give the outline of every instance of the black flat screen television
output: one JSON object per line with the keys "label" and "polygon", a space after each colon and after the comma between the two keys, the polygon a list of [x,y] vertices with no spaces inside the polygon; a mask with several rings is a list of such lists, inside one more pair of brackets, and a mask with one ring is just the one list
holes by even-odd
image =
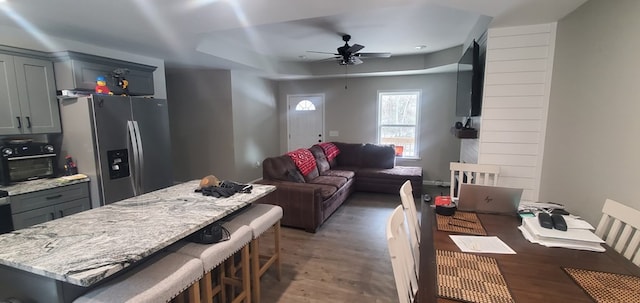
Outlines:
{"label": "black flat screen television", "polygon": [[482,90],[484,74],[484,68],[480,58],[480,48],[477,42],[474,41],[465,51],[458,63],[457,80],[456,107],[456,116],[462,117],[479,116],[481,113],[482,97]]}

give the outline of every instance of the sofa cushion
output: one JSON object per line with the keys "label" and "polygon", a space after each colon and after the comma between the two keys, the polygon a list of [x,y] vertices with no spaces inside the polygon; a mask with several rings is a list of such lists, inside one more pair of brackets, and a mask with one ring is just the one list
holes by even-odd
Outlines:
{"label": "sofa cushion", "polygon": [[395,167],[388,169],[362,168],[358,170],[356,178],[362,177],[371,178],[391,179],[396,180],[405,180],[409,177],[422,176],[422,167],[404,166],[395,166]]}
{"label": "sofa cushion", "polygon": [[314,184],[321,184],[335,186],[333,187],[339,188],[343,186],[347,182],[347,178],[336,176],[318,176],[318,177],[310,181],[309,183]]}
{"label": "sofa cushion", "polygon": [[263,178],[266,179],[286,181],[301,182],[305,181],[303,177],[299,172],[294,163],[290,157],[286,155],[281,156],[266,158],[263,162]]}
{"label": "sofa cushion", "polygon": [[308,173],[305,177],[304,175],[305,182],[309,183],[310,182],[319,176],[319,173],[317,167],[316,167]]}
{"label": "sofa cushion", "polygon": [[318,188],[320,189],[320,193],[322,200],[325,200],[331,197],[337,190],[337,188],[333,186],[324,184],[314,184],[310,183],[307,185],[314,188]]}
{"label": "sofa cushion", "polygon": [[395,167],[395,149],[393,145],[385,145],[367,144],[362,148],[361,161],[361,167],[366,168],[384,168],[386,169]]}
{"label": "sofa cushion", "polygon": [[313,155],[316,161],[316,165],[319,173],[321,176],[326,171],[330,169],[330,166],[324,151],[323,150],[319,145],[315,145],[310,148],[309,149]]}
{"label": "sofa cushion", "polygon": [[305,183],[305,181],[306,181],[302,175],[299,171],[299,170],[295,168],[288,169],[286,173],[289,181],[299,183]]}
{"label": "sofa cushion", "polygon": [[[334,142],[340,151],[340,154],[335,158],[337,166],[351,166],[360,167],[361,165],[362,149],[364,145],[359,143],[348,143]],[[335,167],[332,163],[331,168]]]}
{"label": "sofa cushion", "polygon": [[414,197],[420,197],[422,193],[422,186],[423,180],[421,167],[397,166],[391,169],[385,169],[363,168],[356,173],[356,191],[365,191],[385,193],[397,194],[405,181],[409,180],[411,182]]}
{"label": "sofa cushion", "polygon": [[330,176],[343,177],[349,180],[350,179],[351,179],[355,176],[355,172],[350,170],[335,170],[331,169],[331,170],[324,171],[321,175],[326,176]]}

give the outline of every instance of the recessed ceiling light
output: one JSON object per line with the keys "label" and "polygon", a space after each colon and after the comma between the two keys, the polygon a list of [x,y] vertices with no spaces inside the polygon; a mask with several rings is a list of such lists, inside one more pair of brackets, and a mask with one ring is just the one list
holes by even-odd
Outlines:
{"label": "recessed ceiling light", "polygon": [[426,48],[428,46],[424,45],[419,45],[415,46],[416,51],[417,50],[421,50]]}
{"label": "recessed ceiling light", "polygon": [[307,59],[307,57],[303,55],[299,55],[301,56],[298,56],[298,58],[303,60]]}

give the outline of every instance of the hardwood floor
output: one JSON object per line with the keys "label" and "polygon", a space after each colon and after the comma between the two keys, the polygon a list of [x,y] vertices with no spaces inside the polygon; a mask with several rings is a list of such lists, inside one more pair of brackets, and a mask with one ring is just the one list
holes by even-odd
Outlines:
{"label": "hardwood floor", "polygon": [[[359,192],[352,195],[320,228],[317,233],[313,234],[295,229],[283,227],[281,236],[282,258],[282,280],[277,282],[274,271],[270,269],[262,279],[262,303],[301,303],[334,302],[375,303],[398,302],[393,273],[387,247],[385,232],[386,222],[393,209],[401,204],[399,195],[366,193]],[[422,192],[435,196],[441,193],[448,194],[448,189],[434,186],[425,186]],[[261,241],[263,249],[272,247],[272,241]],[[416,206],[420,212],[420,204]]]}
{"label": "hardwood floor", "polygon": [[[295,229],[283,227],[281,234],[282,260],[282,280],[277,282],[274,271],[269,270],[262,279],[262,303],[312,302],[398,302],[390,259],[388,253],[385,235],[386,222],[393,209],[400,204],[399,195],[392,195],[365,193],[354,193],[320,228],[318,232],[314,234]],[[263,241],[259,244],[265,248],[273,241]]]}

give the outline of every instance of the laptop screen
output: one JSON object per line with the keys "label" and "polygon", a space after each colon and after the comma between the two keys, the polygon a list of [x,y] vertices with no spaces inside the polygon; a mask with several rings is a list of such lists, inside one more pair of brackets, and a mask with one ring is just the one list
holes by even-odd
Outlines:
{"label": "laptop screen", "polygon": [[469,211],[481,213],[510,214],[516,214],[522,195],[523,189],[472,184],[461,184],[460,194],[457,209],[463,211]]}

